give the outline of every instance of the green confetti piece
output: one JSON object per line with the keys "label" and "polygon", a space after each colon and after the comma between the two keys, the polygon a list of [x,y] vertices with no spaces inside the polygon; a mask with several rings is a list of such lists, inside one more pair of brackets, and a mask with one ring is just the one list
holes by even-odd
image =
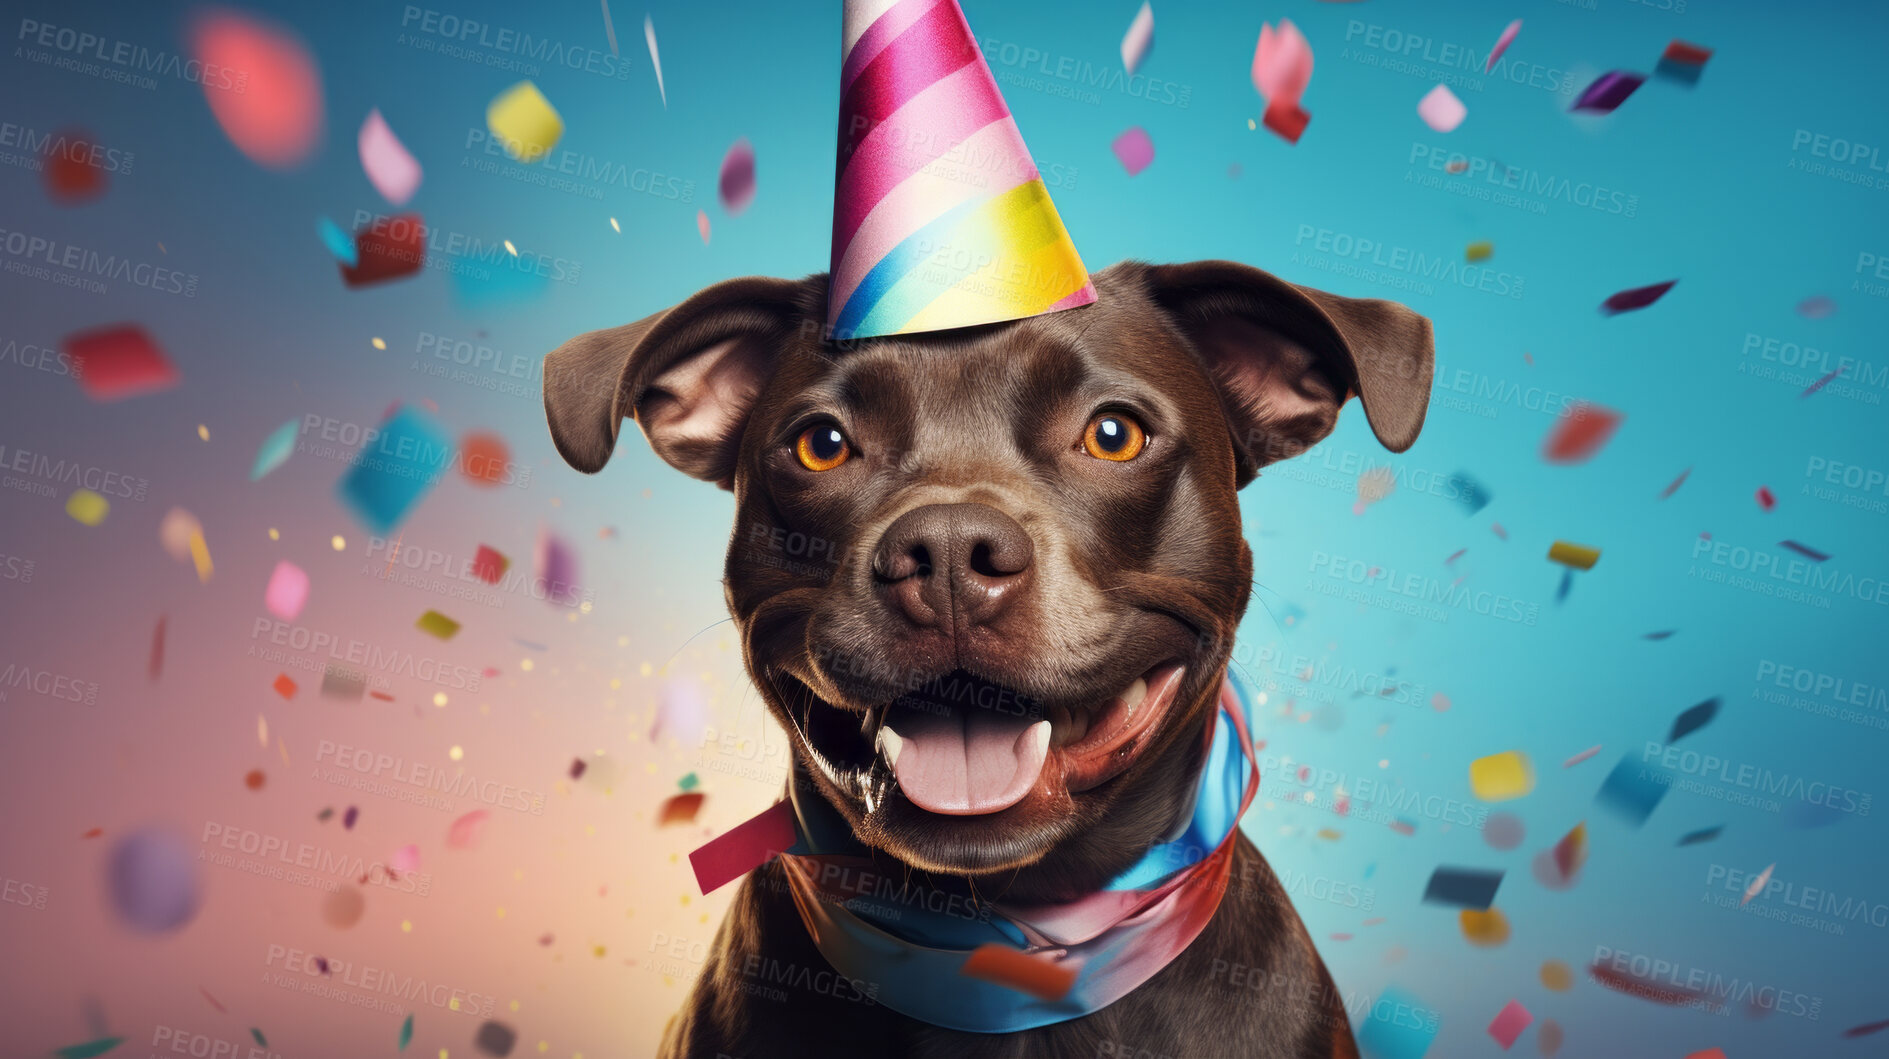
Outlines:
{"label": "green confetti piece", "polygon": [[678,783],[680,790],[685,792],[693,790],[699,784],[699,780],[695,772],[691,772],[681,777]]}
{"label": "green confetti piece", "polygon": [[88,1059],[105,1054],[123,1043],[124,1037],[110,1037],[97,1040],[60,1049],[53,1054],[61,1059]]}
{"label": "green confetti piece", "polygon": [[398,1045],[400,1050],[404,1051],[412,1039],[414,1020],[413,1014],[409,1014],[404,1021],[400,1034]]}
{"label": "green confetti piece", "polygon": [[437,611],[429,610],[422,615],[416,623],[416,627],[444,641],[452,638],[461,629],[461,624]]}
{"label": "green confetti piece", "polygon": [[250,476],[251,481],[258,480],[267,475],[287,461],[292,453],[297,435],[298,421],[291,419],[266,438],[258,450]]}
{"label": "green confetti piece", "polygon": [[252,1036],[260,1047],[269,1048],[267,1040],[259,1028],[252,1027],[250,1031]]}

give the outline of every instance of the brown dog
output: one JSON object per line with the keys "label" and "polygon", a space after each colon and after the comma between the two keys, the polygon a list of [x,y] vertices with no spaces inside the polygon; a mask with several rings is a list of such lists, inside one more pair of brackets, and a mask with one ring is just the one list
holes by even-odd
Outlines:
{"label": "brown dog", "polygon": [[[732,489],[739,509],[724,581],[751,677],[796,748],[795,798],[829,802],[904,893],[973,910],[991,898],[1030,903],[1067,901],[1097,890],[1171,833],[1197,784],[1203,741],[1252,583],[1236,493],[1269,462],[1300,453],[1332,431],[1343,402],[1357,394],[1378,441],[1398,453],[1413,444],[1424,420],[1434,362],[1429,321],[1394,302],[1338,298],[1233,262],[1159,266],[1125,261],[1095,276],[1095,305],[1006,323],[840,345],[822,340],[827,280],[733,279],[637,323],[578,336],[547,357],[544,374],[547,417],[558,452],[587,474],[605,466],[624,417],[634,417],[658,455],[687,474]],[[1284,889],[1249,840],[1238,836],[1229,890],[1207,927],[1180,956],[1127,997],[1085,1017],[1010,1034],[963,1033],[912,1020],[875,1002],[872,984],[835,977],[810,939],[775,862],[745,878],[691,996],[664,1036],[666,1056],[1356,1056],[1346,1009]],[[911,690],[937,681],[966,682],[1028,707],[1019,725],[1048,719],[1046,747],[1016,739],[1017,780],[956,771],[915,749],[924,719]],[[766,541],[778,530],[822,542],[823,561],[784,564]]]}

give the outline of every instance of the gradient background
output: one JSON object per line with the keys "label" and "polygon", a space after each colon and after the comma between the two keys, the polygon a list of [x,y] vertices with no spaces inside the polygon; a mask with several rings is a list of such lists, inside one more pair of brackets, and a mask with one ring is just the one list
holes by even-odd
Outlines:
{"label": "gradient background", "polygon": [[[28,159],[0,166],[0,226],[197,275],[194,298],[109,281],[102,295],[0,271],[0,444],[149,481],[93,529],[9,479],[0,511],[0,661],[97,684],[94,705],[0,687],[0,952],[0,1053],[26,1056],[110,1034],[139,1056],[189,1034],[287,1056],[394,1055],[404,1013],[415,1013],[411,1055],[467,1055],[487,1014],[519,1030],[518,1055],[648,1055],[711,939],[727,895],[699,896],[685,854],[777,797],[785,750],[742,676],[718,586],[730,498],[664,467],[633,437],[596,478],[569,471],[551,449],[533,377],[438,377],[423,335],[463,339],[532,361],[577,332],[637,319],[728,276],[817,272],[827,265],[839,5],[654,3],[669,104],[659,99],[635,8],[617,4],[615,60],[596,4],[453,3],[263,7],[305,39],[322,72],[327,125],[315,157],[286,174],[254,166],[221,134],[199,86],[170,76],[140,88],[32,62],[16,38],[0,63],[0,119],[45,132],[77,124],[136,161],[90,204],[53,205]],[[1830,553],[1822,573],[1884,577],[1885,494],[1823,484],[1816,459],[1885,471],[1885,286],[1858,257],[1889,254],[1884,157],[1844,165],[1874,182],[1833,181],[1798,133],[1885,144],[1881,7],[1684,0],[1503,5],[1162,3],[1144,75],[1173,85],[1151,93],[1085,85],[1080,70],[1119,71],[1118,45],[1137,4],[963,2],[1084,260],[1234,258],[1340,294],[1400,298],[1435,321],[1439,383],[1422,440],[1402,457],[1381,452],[1356,411],[1313,453],[1271,469],[1243,494],[1260,587],[1237,656],[1267,689],[1265,791],[1244,824],[1281,874],[1353,1009],[1397,986],[1440,1016],[1433,1056],[1496,1055],[1484,1027],[1511,997],[1566,1029],[1566,1055],[1881,1055],[1889,1035],[1843,1040],[1844,1029],[1889,1017],[1884,826],[1867,807],[1889,718],[1882,604],[1837,592],[1806,604],[1711,580],[1738,571],[1693,555],[1699,536],[1781,555],[1787,537]],[[399,529],[403,547],[468,560],[483,542],[528,571],[539,532],[558,532],[578,552],[585,610],[420,572],[418,585],[379,579],[389,556],[334,498],[347,453],[320,433],[376,425],[391,402],[423,400],[453,429],[506,436],[520,482],[484,489],[449,475]],[[220,850],[205,828],[240,829],[374,863],[417,843],[424,886],[368,885],[365,916],[346,931],[323,922],[320,890],[204,862],[196,918],[157,937],[119,927],[104,897],[109,843],[147,824],[174,829],[192,855]],[[349,291],[313,231],[316,217],[393,212],[362,175],[353,135],[374,106],[427,168],[414,208],[436,229],[565,261],[568,281],[465,291],[444,271]],[[1722,780],[1671,792],[1639,829],[1594,807],[1605,772],[1713,695],[1724,709],[1683,748],[1849,791],[1847,812],[1724,797]],[[448,689],[402,674],[359,703],[321,697],[318,675],[258,655],[263,585],[285,557],[314,581],[300,626],[489,676]],[[491,97],[528,75],[564,115],[562,150],[675,179],[673,198],[592,182],[588,193],[534,185],[468,140]],[[330,785],[316,772],[323,744],[342,744],[541,793],[541,814],[496,809],[477,850],[445,849],[450,810]],[[1797,995],[1776,1013],[1669,1008],[1578,980],[1553,993],[1537,977],[1546,959],[1583,968],[1609,949]],[[147,327],[182,370],[174,390],[94,404],[47,354],[70,332],[123,320]],[[1248,72],[1261,22],[1297,23],[1318,56],[1299,145],[1247,127],[1262,111]],[[1481,186],[1411,160],[1435,148],[1633,196],[1619,214],[1540,196],[1521,208],[1422,183]],[[7,4],[8,35],[35,19],[170,52],[184,48],[187,12],[159,4]],[[1514,296],[1335,265],[1315,244],[1341,236],[1459,261],[1465,243],[1492,240],[1491,269]],[[1532,624],[1446,607],[1444,621],[1387,608],[1384,581],[1334,578],[1330,556],[1519,599]],[[288,949],[428,983],[428,998],[369,1006],[274,985]],[[1505,945],[1470,946],[1453,910],[1419,900],[1438,864],[1504,869]],[[1674,37],[1717,50],[1696,87],[1652,79],[1610,118],[1570,118],[1571,93],[1610,68],[1647,72]],[[1476,829],[1468,762],[1511,748],[1532,756],[1539,786],[1501,807],[1526,825],[1520,847],[1498,851]],[[627,65],[611,77],[468,45],[451,57],[413,11],[486,22]],[[1539,448],[1567,397],[1594,400],[1626,415],[1612,444],[1581,466],[1546,465]],[[655,703],[675,681],[707,695],[713,729],[701,738],[649,740]],[[198,515],[217,568],[207,585],[158,546],[157,523],[175,505]],[[758,154],[759,196],[736,218],[715,201],[719,159],[742,136]],[[1847,718],[1770,682],[1768,663],[1865,686]],[[1544,887],[1530,863],[1583,819],[1593,852],[1572,888]],[[1418,121],[1416,100],[1449,75],[1470,116],[1447,136]],[[654,809],[693,770],[709,796],[695,827],[656,828]],[[308,425],[286,467],[250,483],[256,445],[289,418]],[[1795,890],[1761,895],[1741,915],[1722,877],[1771,865]],[[1851,903],[1834,930],[1787,919],[1807,886]],[[1655,307],[1609,319],[1595,310],[1614,291],[1678,278]],[[1135,124],[1152,135],[1157,160],[1130,179],[1108,143]],[[1556,538],[1604,549],[1557,603]],[[1479,73],[1489,43],[1515,17],[1526,23],[1504,61],[1524,83]],[[1397,475],[1390,496],[1355,515],[1358,475],[1379,466]],[[1763,357],[1766,339],[1831,352],[1809,369]],[[465,624],[447,644],[412,627],[432,607]],[[1466,474],[1494,497],[1479,513],[1452,499]],[[162,677],[146,677],[152,627],[169,629]],[[1856,358],[1836,385],[1799,397],[1838,357]],[[1812,294],[1835,300],[1834,316],[1809,320],[1794,308]],[[1363,811],[1396,791],[1432,811]],[[1474,52],[1470,70],[1436,61],[1445,45]],[[1721,824],[1717,840],[1678,848],[1680,835]],[[285,670],[303,685],[289,702],[269,686]],[[317,812],[360,807],[352,831]],[[1333,798],[1376,784],[1339,816]],[[1205,982],[1237,1006],[1245,987]]]}

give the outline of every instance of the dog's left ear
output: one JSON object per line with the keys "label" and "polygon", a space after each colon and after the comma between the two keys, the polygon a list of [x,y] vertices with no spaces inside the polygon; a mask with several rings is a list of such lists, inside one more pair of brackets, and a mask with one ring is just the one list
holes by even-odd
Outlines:
{"label": "dog's left ear", "polygon": [[1141,267],[1144,287],[1194,346],[1219,391],[1234,437],[1239,485],[1244,486],[1268,463],[1300,454],[1332,432],[1341,406],[1353,394],[1359,397],[1374,435],[1389,451],[1404,452],[1415,442],[1425,418],[1435,364],[1431,321],[1400,304],[1382,300],[1351,299],[1293,284],[1258,269],[1231,261],[1202,261],[1183,264]]}

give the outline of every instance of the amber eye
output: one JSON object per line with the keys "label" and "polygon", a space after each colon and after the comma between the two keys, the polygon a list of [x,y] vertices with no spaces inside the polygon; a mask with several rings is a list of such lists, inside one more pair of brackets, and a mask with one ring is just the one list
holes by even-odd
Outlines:
{"label": "amber eye", "polygon": [[1142,427],[1133,419],[1120,413],[1103,413],[1092,419],[1085,431],[1082,441],[1083,447],[1088,454],[1096,458],[1116,462],[1131,460],[1142,451],[1146,443],[1146,435]]}
{"label": "amber eye", "polygon": [[795,453],[801,464],[808,469],[817,472],[831,470],[843,464],[852,454],[849,442],[838,428],[830,424],[821,424],[806,429],[799,436],[795,445]]}

